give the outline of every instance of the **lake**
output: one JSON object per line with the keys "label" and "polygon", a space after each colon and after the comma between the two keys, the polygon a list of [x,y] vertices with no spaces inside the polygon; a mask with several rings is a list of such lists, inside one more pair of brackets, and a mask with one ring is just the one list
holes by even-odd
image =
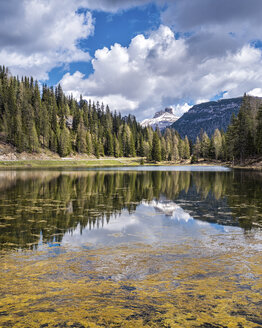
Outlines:
{"label": "lake", "polygon": [[165,167],[144,166],[132,168],[117,168],[63,171],[33,170],[0,171],[0,327],[188,327],[218,328],[229,327],[262,327],[262,173],[228,169],[223,167],[171,166]]}

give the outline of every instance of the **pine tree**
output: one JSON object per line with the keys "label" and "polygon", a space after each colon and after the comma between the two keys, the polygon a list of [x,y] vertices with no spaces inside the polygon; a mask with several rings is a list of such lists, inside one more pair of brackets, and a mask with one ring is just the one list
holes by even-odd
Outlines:
{"label": "pine tree", "polygon": [[260,156],[262,153],[262,106],[261,106],[258,111],[256,119],[257,119],[256,137],[256,146],[257,152]]}
{"label": "pine tree", "polygon": [[116,135],[114,135],[114,140],[113,138],[114,142],[114,155],[117,159],[120,155],[120,148],[119,143],[117,139]]}
{"label": "pine tree", "polygon": [[51,129],[49,121],[49,115],[47,109],[45,105],[42,105],[42,110],[40,116],[40,134],[42,137],[42,143],[44,147],[48,147],[50,139],[50,129]]}
{"label": "pine tree", "polygon": [[99,159],[100,158],[100,154],[99,143],[97,140],[95,140],[94,145],[94,153],[97,159],[98,158]]}
{"label": "pine tree", "polygon": [[161,158],[164,162],[167,158],[167,151],[166,142],[164,137],[162,137],[161,140]]}
{"label": "pine tree", "polygon": [[128,143],[128,150],[129,156],[134,157],[136,156],[135,144],[134,139],[132,132],[131,132]]}
{"label": "pine tree", "polygon": [[178,161],[180,160],[179,152],[178,147],[175,143],[173,150],[173,157],[172,155],[173,158],[172,159],[177,162]]}
{"label": "pine tree", "polygon": [[65,123],[63,119],[61,119],[60,124],[60,130],[58,148],[58,152],[61,157],[64,157],[70,154],[71,150],[71,140],[70,133],[68,129],[65,125]]}
{"label": "pine tree", "polygon": [[187,137],[187,135],[184,140],[184,157],[185,159],[189,159],[190,157],[190,148],[189,141]]}
{"label": "pine tree", "polygon": [[92,137],[90,133],[91,132],[87,132],[86,137],[86,151],[88,155],[93,154],[94,150],[92,144]]}
{"label": "pine tree", "polygon": [[196,141],[194,147],[193,153],[197,160],[200,158],[201,154],[201,144],[198,136],[197,135]]}
{"label": "pine tree", "polygon": [[105,155],[108,156],[114,156],[114,142],[112,133],[111,133],[108,128],[106,132],[105,143]]}
{"label": "pine tree", "polygon": [[236,148],[238,136],[238,121],[237,117],[233,114],[232,116],[231,123],[228,127],[227,132],[225,137],[226,141],[227,151],[227,159],[234,162],[234,159],[236,155],[237,150]]}
{"label": "pine tree", "polygon": [[222,137],[220,132],[217,128],[214,132],[213,139],[212,137],[213,141],[214,150],[215,158],[217,159],[221,158],[222,152]]}
{"label": "pine tree", "polygon": [[206,132],[204,132],[202,136],[201,145],[201,151],[202,155],[205,159],[209,157],[210,147],[210,140]]}
{"label": "pine tree", "polygon": [[179,156],[181,159],[185,158],[185,145],[184,140],[183,140],[180,138],[179,137],[178,144],[178,148]]}
{"label": "pine tree", "polygon": [[81,115],[77,131],[77,138],[76,142],[77,144],[77,151],[80,153],[86,153],[87,151],[86,136],[86,132],[83,120],[82,115]]}
{"label": "pine tree", "polygon": [[38,150],[39,145],[37,132],[36,129],[34,121],[32,121],[29,123],[28,138],[28,150],[31,152],[37,152]]}
{"label": "pine tree", "polygon": [[153,161],[160,162],[161,160],[161,149],[159,137],[157,132],[155,132],[153,133],[152,150],[152,154],[151,156]]}

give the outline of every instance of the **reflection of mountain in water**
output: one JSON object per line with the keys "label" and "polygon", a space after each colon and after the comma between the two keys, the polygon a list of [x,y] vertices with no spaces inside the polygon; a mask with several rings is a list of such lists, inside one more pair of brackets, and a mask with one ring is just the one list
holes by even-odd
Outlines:
{"label": "reflection of mountain in water", "polygon": [[17,172],[15,176],[12,172],[5,172],[0,181],[0,245],[4,247],[28,247],[33,244],[37,244],[42,233],[43,242],[52,241],[61,241],[64,234],[79,227],[80,231],[87,226],[89,229],[102,227],[109,223],[111,217],[120,214],[124,208],[131,214],[141,202],[148,203],[153,202],[156,209],[170,215],[172,211],[172,206],[176,206],[176,214],[177,218],[181,217],[180,208],[190,216],[199,220],[228,225],[239,225],[247,229],[251,228],[253,223],[258,221],[261,217],[262,209],[261,201],[262,195],[260,175],[242,171],[224,172],[175,172],[159,171],[143,172],[135,171],[131,172],[111,171],[83,171],[81,172]]}
{"label": "reflection of mountain in water", "polygon": [[164,200],[156,201],[158,200],[154,200],[150,202],[142,202],[143,205],[153,207],[157,213],[163,214],[168,217],[175,220],[179,221],[182,220],[186,222],[193,219],[193,217],[188,213],[183,210],[180,206],[173,202],[172,201]]}
{"label": "reflection of mountain in water", "polygon": [[154,200],[148,203],[143,203],[146,205],[153,206],[157,213],[161,213],[164,214],[172,219],[178,220],[182,220],[187,221],[191,219],[196,219],[207,222],[212,223],[217,223],[223,225],[239,226],[238,221],[234,219],[232,215],[231,210],[228,206],[225,198],[217,200],[209,193],[206,198],[202,199],[202,198],[196,191],[195,186],[191,186],[186,194],[183,190],[180,194],[175,203],[171,201],[166,200],[162,200],[158,201]]}

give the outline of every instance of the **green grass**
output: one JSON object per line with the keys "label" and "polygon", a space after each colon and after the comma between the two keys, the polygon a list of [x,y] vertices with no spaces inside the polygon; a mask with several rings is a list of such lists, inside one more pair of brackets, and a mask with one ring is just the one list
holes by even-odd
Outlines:
{"label": "green grass", "polygon": [[[55,159],[41,160],[43,159],[35,160],[24,160],[4,161],[0,161],[0,170],[25,169],[65,169],[101,167],[105,167],[134,166],[141,166],[141,160],[140,156],[135,158],[111,158],[89,159]],[[167,166],[180,165],[191,165],[190,161],[176,162],[149,162],[145,161],[144,165],[155,166],[159,166],[163,165]],[[223,163],[216,163],[200,162],[193,165],[223,165]]]}
{"label": "green grass", "polygon": [[45,169],[54,168],[78,168],[95,167],[118,166],[133,166],[141,164],[139,158],[133,159],[126,158],[116,159],[102,159],[82,160],[62,160],[64,159],[56,160],[29,160],[7,161],[0,161],[0,168],[5,169],[12,168],[10,169],[24,168],[22,169],[31,168],[41,168]]}

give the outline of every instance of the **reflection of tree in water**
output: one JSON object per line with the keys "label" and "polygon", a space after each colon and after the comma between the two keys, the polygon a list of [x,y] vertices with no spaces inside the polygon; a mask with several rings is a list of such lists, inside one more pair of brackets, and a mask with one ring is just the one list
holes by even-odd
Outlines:
{"label": "reflection of tree in water", "polygon": [[[257,217],[258,212],[262,213],[260,202],[261,198],[261,176],[243,172],[168,172],[164,171],[148,172],[128,172],[91,171],[87,172],[73,172],[67,173],[51,172],[6,172],[1,176],[0,185],[0,245],[19,246],[23,247],[38,243],[41,232],[45,241],[61,241],[63,234],[67,231],[74,230],[79,223],[81,228],[88,227],[99,227],[109,222],[111,216],[120,214],[122,210],[126,209],[131,213],[143,201],[157,200],[163,198],[175,201],[184,209],[201,219],[217,222],[218,218],[227,215],[221,211],[221,207],[228,211],[228,204],[233,212],[225,219],[240,218],[241,226],[248,228]],[[211,212],[213,215],[208,219]]]}

